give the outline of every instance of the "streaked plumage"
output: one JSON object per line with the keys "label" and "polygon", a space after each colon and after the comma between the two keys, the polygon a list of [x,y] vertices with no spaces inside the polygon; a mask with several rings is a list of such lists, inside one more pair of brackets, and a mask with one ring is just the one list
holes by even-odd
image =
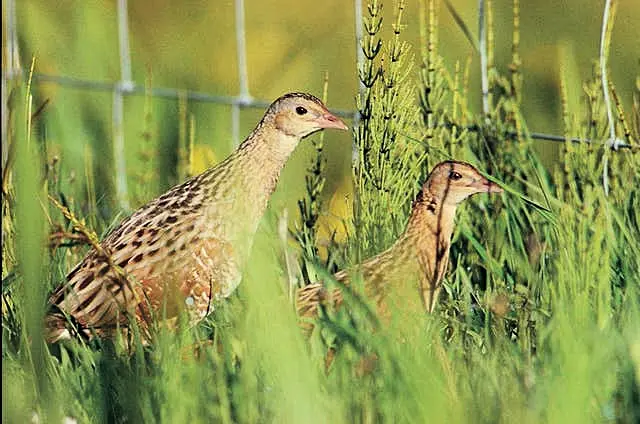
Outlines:
{"label": "streaked plumage", "polygon": [[101,246],[109,256],[110,261],[94,249],[68,274],[66,283],[60,286],[50,298],[51,310],[46,318],[46,339],[51,343],[80,332],[83,336],[111,335],[115,327],[126,327],[130,317],[135,318],[144,331],[153,320],[174,321],[180,311],[186,310],[192,323],[198,322],[211,311],[213,302],[231,294],[240,282],[242,268],[250,252],[253,237],[285,163],[301,138],[324,128],[347,129],[346,125],[327,110],[320,100],[308,94],[293,93],[279,97],[268,109],[259,124],[238,149],[220,164],[175,187],[136,211],[102,241]]}
{"label": "streaked plumage", "polygon": [[[482,176],[474,167],[466,163],[453,161],[446,161],[435,166],[414,202],[409,220],[404,232],[390,248],[376,256],[367,260],[354,270],[344,270],[335,274],[335,279],[344,284],[349,284],[352,275],[357,272],[362,276],[366,295],[374,300],[380,314],[385,314],[386,310],[385,299],[391,290],[398,289],[401,285],[419,283],[419,287],[415,287],[415,293],[421,297],[426,310],[432,313],[440,288],[440,284],[448,265],[450,242],[453,230],[456,209],[458,204],[471,195],[484,192],[499,193],[502,189]],[[338,308],[343,300],[339,289],[328,291],[321,282],[302,287],[298,292],[296,305],[299,316],[309,318],[317,316],[320,304]]]}

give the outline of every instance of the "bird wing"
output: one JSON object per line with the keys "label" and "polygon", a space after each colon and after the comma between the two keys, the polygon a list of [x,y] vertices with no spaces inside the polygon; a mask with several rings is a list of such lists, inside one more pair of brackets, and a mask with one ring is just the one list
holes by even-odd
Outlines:
{"label": "bird wing", "polygon": [[[305,286],[299,289],[296,296],[296,310],[299,317],[306,318],[317,318],[320,305],[329,305],[335,308],[339,308],[343,302],[343,294],[339,287],[330,291],[323,283],[314,283]],[[378,257],[374,257],[364,262],[359,269],[365,282],[365,290],[367,294],[377,298],[380,291],[378,287],[383,285],[380,280],[384,276],[384,272],[378,272],[385,268],[385,261]],[[353,269],[345,269],[334,274],[334,279],[345,285],[350,285]]]}
{"label": "bird wing", "polygon": [[[168,238],[162,247],[157,247],[158,243],[153,243],[143,249],[131,250],[124,248],[112,253],[110,261],[93,250],[68,276],[68,282],[60,287],[51,297],[50,303],[70,317],[79,328],[107,329],[126,325],[131,317],[137,316],[139,323],[147,325],[154,318],[153,314],[161,314],[164,319],[175,318],[182,310],[186,310],[193,321],[201,319],[210,312],[212,299],[228,296],[240,281],[240,275],[231,244],[225,241],[213,238],[202,239],[195,232],[171,244],[172,238]],[[180,231],[180,227],[172,231]],[[140,239],[132,238],[133,242]],[[53,327],[60,327],[59,323]]]}
{"label": "bird wing", "polygon": [[[203,179],[212,178],[211,173],[204,173],[176,187],[139,209],[124,221],[104,239],[99,250],[91,249],[85,257],[67,276],[67,282],[54,291],[49,300],[54,309],[46,324],[53,332],[67,324],[61,320],[69,317],[81,328],[109,328],[126,324],[131,316],[148,316],[149,310],[156,310],[159,304],[165,301],[166,291],[161,288],[173,282],[181,282],[181,291],[188,293],[195,289],[195,284],[187,281],[200,281],[203,267],[211,264],[208,258],[214,250],[233,251],[228,245],[225,230],[215,222],[206,223],[202,205],[215,189],[215,185],[203,186]],[[214,285],[213,279],[220,281],[214,276],[208,275],[207,287]],[[222,213],[228,207],[222,200],[217,208]],[[215,204],[207,208],[208,215],[216,208]],[[236,262],[232,261],[227,268],[234,268]],[[230,273],[228,269],[218,271],[223,274]],[[207,234],[207,238],[202,238],[203,232]]]}

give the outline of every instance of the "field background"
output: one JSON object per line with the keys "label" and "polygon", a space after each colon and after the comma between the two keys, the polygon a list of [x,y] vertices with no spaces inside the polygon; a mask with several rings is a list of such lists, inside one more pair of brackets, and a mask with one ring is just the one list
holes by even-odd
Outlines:
{"label": "field background", "polygon": [[[154,349],[138,349],[132,358],[112,345],[69,345],[53,356],[34,339],[47,293],[83,255],[87,246],[49,248],[40,256],[47,234],[72,228],[39,190],[64,201],[99,237],[131,210],[116,202],[111,92],[67,87],[35,79],[30,89],[34,109],[47,102],[26,134],[25,84],[11,83],[13,123],[3,149],[16,142],[15,187],[3,176],[3,422],[25,422],[34,412],[57,423],[66,415],[83,422],[547,422],[633,422],[640,418],[640,238],[639,234],[640,162],[636,148],[613,152],[546,141],[518,144],[504,135],[515,128],[604,141],[609,133],[594,68],[598,57],[604,2],[572,0],[558,3],[546,0],[520,3],[520,48],[522,85],[517,105],[492,107],[493,127],[480,130],[484,137],[444,129],[445,116],[482,125],[479,56],[443,2],[436,2],[438,72],[434,91],[437,129],[422,121],[424,111],[412,97],[393,101],[398,135],[430,145],[435,151],[421,150],[402,140],[394,148],[393,164],[422,163],[418,170],[396,172],[388,181],[391,195],[377,191],[351,168],[353,142],[361,156],[364,143],[379,148],[386,141],[329,130],[322,138],[325,184],[319,198],[311,198],[305,175],[317,156],[318,136],[302,142],[285,168],[254,251],[254,260],[240,291],[196,332],[161,336]],[[285,245],[291,260],[322,275],[386,248],[405,223],[409,201],[430,167],[442,158],[437,152],[475,163],[501,180],[511,193],[499,199],[473,198],[460,214],[442,308],[434,318],[401,307],[391,329],[371,331],[377,325],[356,293],[351,301],[352,314],[326,314],[310,341],[303,341],[282,282]],[[331,109],[356,112],[358,91],[354,6],[346,1],[302,2],[245,0],[249,92],[256,99],[268,102],[289,91],[306,91],[320,96],[328,74],[327,104]],[[233,96],[239,92],[233,1],[129,1],[132,80],[137,84]],[[124,133],[130,208],[136,208],[191,174],[219,162],[233,150],[230,105],[132,95],[124,98]],[[120,76],[116,1],[16,1],[20,62],[25,81],[33,58],[35,73],[114,83]],[[640,118],[640,2],[621,1],[617,3],[608,61],[609,76],[630,130],[627,137],[618,119],[617,135],[637,147]],[[409,0],[404,9],[401,39],[408,43],[402,64],[414,63],[399,91],[414,95],[425,88],[419,65],[424,61],[419,1]],[[495,73],[507,77],[512,59],[512,2],[493,2]],[[321,205],[314,232],[301,237],[298,201],[303,198]],[[477,1],[454,1],[452,5],[473,34],[477,34]],[[380,36],[387,49],[393,42],[394,1],[385,1]],[[240,140],[250,132],[265,108],[241,108]],[[460,105],[451,96],[456,66],[470,66]],[[284,209],[297,240],[283,243],[273,225]],[[204,345],[197,360],[183,359],[186,346],[212,338],[216,347]],[[358,216],[361,227],[352,221],[354,188],[371,213]],[[602,163],[605,155],[612,165],[610,196],[602,190]],[[325,376],[323,362],[327,346],[339,347],[333,371]],[[37,157],[15,140],[27,140],[39,147]],[[366,134],[379,127],[381,109],[377,109]],[[185,165],[184,151],[192,139],[193,160]],[[487,148],[483,143],[493,135],[501,141]],[[3,73],[6,69],[6,40],[3,36]],[[334,230],[339,244],[326,247]],[[378,100],[391,91],[378,87]],[[416,181],[400,188],[394,181]]]}
{"label": "field background", "polygon": [[[252,96],[269,102],[288,91],[307,91],[320,96],[325,73],[329,76],[328,104],[335,109],[354,110],[357,85],[354,5],[338,0],[329,0],[311,11],[305,2],[290,2],[246,0],[245,4],[246,36],[249,89]],[[179,3],[161,0],[129,2],[129,18],[132,76],[137,84],[199,91],[219,95],[235,95],[239,92],[233,1],[191,1]],[[562,115],[560,99],[560,66],[566,66],[572,73],[567,89],[577,99],[598,55],[603,2],[574,0],[559,3],[552,1],[521,2],[521,51],[523,67],[522,111],[531,131],[562,133]],[[36,61],[35,72],[113,83],[120,78],[116,2],[86,1],[51,2],[30,0],[17,3],[17,18],[23,71],[27,72],[32,56]],[[82,164],[87,144],[95,152],[96,194],[108,217],[113,215],[114,187],[113,176],[111,93],[67,88],[52,84],[36,84],[35,91],[38,100],[51,99],[42,123],[52,153],[61,156],[61,173],[83,179]],[[148,165],[138,163],[144,133],[150,135],[160,157],[153,163],[158,179],[146,194],[132,199],[133,207],[177,182],[176,165],[180,126],[177,100],[156,100],[146,109],[151,113],[145,122],[144,96],[132,96],[125,99],[125,138],[129,179]],[[640,41],[639,5],[631,1],[618,2],[609,61],[610,74],[626,110],[630,110],[639,61]],[[195,118],[195,144],[204,155],[197,159],[199,169],[226,156],[232,150],[230,107],[190,102],[185,113]],[[442,2],[438,2],[440,54],[451,71],[458,60],[462,65],[470,58],[469,103],[476,111],[480,108],[479,57]],[[314,153],[309,143],[302,144],[289,163],[273,202],[279,208],[296,209],[295,203],[304,191],[303,173]],[[330,197],[340,187],[348,187],[351,145],[349,134],[331,134],[326,140],[328,175],[324,196]],[[510,2],[494,3],[496,33],[495,62],[504,71],[510,60],[512,10]],[[406,31],[402,37],[410,43],[415,56],[420,53],[418,1],[408,1],[405,15]],[[475,35],[477,26],[477,5],[475,1],[458,1],[453,5]],[[240,139],[251,130],[263,112],[262,108],[242,111]],[[539,146],[548,165],[558,158],[557,145],[543,142]],[[384,5],[388,25],[393,16],[393,4]],[[129,181],[135,194],[135,181]]]}

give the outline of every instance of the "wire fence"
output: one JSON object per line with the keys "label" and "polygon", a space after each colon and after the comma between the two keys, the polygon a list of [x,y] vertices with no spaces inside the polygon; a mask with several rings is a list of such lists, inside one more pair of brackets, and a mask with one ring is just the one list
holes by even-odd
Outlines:
{"label": "wire fence", "polygon": [[[128,7],[127,0],[118,0],[117,5],[119,58],[120,60],[120,79],[113,82],[104,82],[65,76],[36,73],[31,76],[34,82],[58,84],[67,87],[87,90],[113,92],[112,125],[116,180],[116,193],[120,204],[123,208],[128,209],[128,196],[124,131],[124,115],[123,100],[126,95],[147,95],[160,98],[186,99],[190,101],[229,105],[232,111],[231,116],[232,139],[235,146],[240,142],[240,109],[245,108],[266,108],[271,102],[254,98],[250,93],[246,51],[245,7],[244,0],[235,0],[235,28],[239,92],[236,96],[217,95],[210,93],[171,88],[149,88],[137,84],[132,80],[131,57],[129,40]],[[25,78],[19,59],[15,0],[5,0],[3,4],[5,17],[6,63],[2,70],[2,166],[6,164],[6,147],[8,118],[7,91],[8,82],[17,78]],[[356,59],[359,68],[364,59],[360,43],[363,31],[362,20],[362,0],[354,0],[355,39]],[[626,143],[616,137],[613,124],[611,124],[612,137],[608,142],[614,151],[621,149],[637,149],[637,146]],[[536,140],[563,142],[567,140],[565,136],[534,132],[527,135]],[[484,41],[485,27],[484,18],[485,0],[479,0],[479,39]],[[357,123],[359,116],[356,110],[331,110],[341,117],[352,118]],[[572,138],[569,140],[576,143],[595,143],[592,139]],[[607,10],[606,7],[603,25],[607,24]],[[484,42],[481,46],[481,56],[486,47]],[[515,133],[506,136],[519,137]],[[611,111],[611,106],[607,104],[607,110]],[[360,83],[359,90],[364,89]],[[483,82],[485,73],[483,68]]]}

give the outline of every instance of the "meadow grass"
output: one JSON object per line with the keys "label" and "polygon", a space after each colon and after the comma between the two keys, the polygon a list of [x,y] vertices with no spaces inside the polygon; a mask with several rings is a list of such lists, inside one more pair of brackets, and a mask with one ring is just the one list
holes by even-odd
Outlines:
{"label": "meadow grass", "polygon": [[[364,62],[359,73],[364,89],[356,95],[360,119],[352,132],[357,154],[353,169],[353,217],[345,218],[346,239],[329,243],[326,253],[319,249],[315,225],[326,206],[319,195],[326,181],[322,139],[313,142],[317,155],[309,169],[297,223],[289,231],[280,211],[271,210],[263,221],[240,289],[197,328],[156,334],[152,346],[143,346],[136,337],[131,350],[115,341],[71,342],[48,348],[41,337],[46,296],[88,249],[72,223],[48,199],[49,194],[103,237],[121,218],[100,211],[111,199],[97,199],[92,170],[92,154],[86,154],[87,180],[61,184],[60,165],[47,151],[47,136],[39,131],[29,82],[13,86],[9,141],[16,154],[3,181],[3,252],[2,323],[3,422],[29,422],[36,413],[42,422],[60,422],[65,415],[83,422],[137,423],[142,422],[363,422],[531,423],[638,422],[640,418],[640,158],[637,147],[639,125],[616,109],[617,129],[634,149],[610,151],[606,145],[607,121],[597,71],[584,85],[586,94],[577,99],[562,91],[566,137],[593,138],[594,144],[562,143],[560,160],[550,168],[542,167],[520,108],[522,71],[516,49],[507,75],[491,65],[489,114],[474,113],[468,103],[465,66],[444,64],[434,40],[434,9],[425,4],[421,45],[430,47],[416,51],[403,38],[403,8],[396,8],[392,31],[385,32],[377,2],[372,1],[365,17]],[[391,301],[390,322],[381,322],[358,284],[345,292],[345,308],[323,311],[309,339],[303,338],[292,303],[294,287],[319,280],[332,284],[331,273],[388,247],[404,228],[411,200],[432,165],[446,158],[469,160],[500,182],[507,191],[501,197],[475,196],[459,210],[444,291],[434,315],[425,315],[419,302]],[[158,159],[153,131],[144,131],[140,160],[148,168],[137,168],[133,192],[140,202],[164,183],[191,174],[193,123],[181,112],[180,150]],[[155,160],[176,164],[170,175],[153,175],[148,165]],[[152,127],[152,100],[145,97],[145,128]],[[605,193],[602,182],[604,156],[608,157],[609,194]],[[336,356],[327,370],[324,362],[329,348]],[[638,106],[631,113],[638,120]],[[56,231],[63,239],[49,237]]]}

